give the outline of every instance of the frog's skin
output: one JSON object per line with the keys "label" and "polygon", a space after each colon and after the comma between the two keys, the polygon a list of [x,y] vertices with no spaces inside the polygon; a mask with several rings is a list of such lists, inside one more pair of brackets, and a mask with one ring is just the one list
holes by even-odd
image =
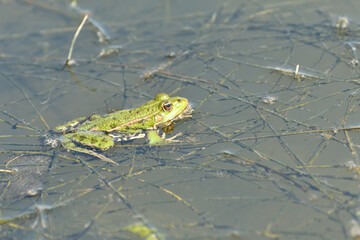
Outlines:
{"label": "frog's skin", "polygon": [[[176,97],[170,97],[164,93],[159,93],[153,100],[149,101],[143,105],[132,109],[117,111],[103,116],[97,115],[93,115],[89,117],[83,117],[75,119],[65,124],[57,126],[53,131],[62,132],[63,136],[59,138],[65,149],[92,155],[109,162],[118,164],[110,159],[85,147],[93,148],[104,151],[115,145],[115,141],[125,141],[144,137],[147,135],[150,145],[159,144],[163,144],[178,140],[173,140],[176,136],[169,139],[165,139],[165,133],[172,131],[173,127],[173,122],[184,118],[191,117],[192,109],[186,98]],[[163,138],[158,135],[159,127],[164,131]]]}

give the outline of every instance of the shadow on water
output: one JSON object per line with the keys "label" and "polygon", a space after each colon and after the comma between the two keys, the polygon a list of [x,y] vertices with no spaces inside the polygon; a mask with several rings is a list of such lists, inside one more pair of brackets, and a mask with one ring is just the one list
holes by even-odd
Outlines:
{"label": "shadow on water", "polygon": [[[70,4],[65,1],[0,1],[0,138],[0,159],[1,239],[286,239],[356,239],[360,237],[359,200],[359,149],[360,143],[359,120],[359,37],[360,21],[357,17],[358,2],[349,0],[341,3],[334,1],[201,1],[90,1]],[[116,162],[118,166],[89,155],[70,152],[59,146],[45,145],[58,137],[50,129],[78,117],[109,113],[115,110],[132,108],[147,102],[160,92],[188,98],[195,111],[193,117],[175,123],[174,131],[168,137],[180,133],[182,142],[159,146],[150,146],[142,139],[119,143],[113,148],[101,153]],[[74,34],[85,14],[89,15],[75,43],[69,67],[63,68]]]}

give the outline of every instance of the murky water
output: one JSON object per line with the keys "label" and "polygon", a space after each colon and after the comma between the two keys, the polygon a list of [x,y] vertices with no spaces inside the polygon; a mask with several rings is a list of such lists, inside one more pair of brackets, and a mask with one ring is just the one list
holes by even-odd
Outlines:
{"label": "murky water", "polygon": [[[0,2],[0,157],[1,239],[316,239],[354,239],[360,236],[359,219],[359,149],[360,143],[359,120],[359,57],[360,1],[207,1],[162,0],[156,1],[80,1],[75,7],[64,1],[7,0]],[[50,129],[74,118],[139,106],[160,92],[188,98],[195,110],[193,117],[176,123],[174,131],[169,137],[182,132],[181,143],[149,147],[143,139],[123,143],[103,153],[120,165],[116,166],[90,156],[69,152],[60,146],[54,148],[44,144],[44,139],[56,138]],[[76,42],[72,56],[76,64],[63,68],[72,39],[85,13],[90,15]]]}

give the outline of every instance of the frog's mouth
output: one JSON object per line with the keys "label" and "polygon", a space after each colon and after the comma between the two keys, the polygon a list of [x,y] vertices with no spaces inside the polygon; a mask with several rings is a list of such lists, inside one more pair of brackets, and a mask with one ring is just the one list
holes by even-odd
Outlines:
{"label": "frog's mouth", "polygon": [[183,111],[183,112],[178,115],[171,120],[171,121],[175,121],[180,120],[184,118],[188,118],[193,116],[191,115],[194,110],[193,109],[190,105],[189,103],[186,108]]}

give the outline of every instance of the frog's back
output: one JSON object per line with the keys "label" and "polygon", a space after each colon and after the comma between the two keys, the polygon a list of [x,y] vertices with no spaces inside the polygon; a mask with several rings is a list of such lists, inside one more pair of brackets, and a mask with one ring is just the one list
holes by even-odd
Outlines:
{"label": "frog's back", "polygon": [[158,103],[152,100],[143,105],[133,109],[122,110],[111,113],[106,115],[102,117],[96,118],[82,126],[81,129],[87,131],[105,131],[109,132],[114,131],[125,131],[129,129],[148,129],[152,128],[154,123],[149,119],[158,113]]}

